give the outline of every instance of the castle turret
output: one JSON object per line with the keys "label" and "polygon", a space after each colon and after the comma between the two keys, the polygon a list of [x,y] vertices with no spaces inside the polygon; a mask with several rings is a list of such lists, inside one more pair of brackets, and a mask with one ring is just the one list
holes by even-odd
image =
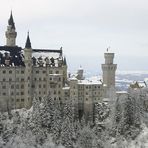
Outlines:
{"label": "castle turret", "polygon": [[109,89],[111,86],[115,87],[115,72],[117,68],[117,64],[114,64],[113,61],[114,57],[114,53],[112,53],[106,52],[108,53],[104,53],[105,63],[106,64],[102,64],[103,78],[103,82]]}
{"label": "castle turret", "polygon": [[25,101],[25,107],[27,108],[31,107],[32,103],[32,97],[33,95],[31,91],[32,81],[32,49],[30,40],[29,36],[29,32],[28,34],[25,46],[24,52],[25,58],[24,63],[25,61],[25,95],[26,101],[25,99],[26,103]]}
{"label": "castle turret", "polygon": [[80,66],[80,68],[78,69],[76,78],[79,80],[83,80],[84,78],[83,74],[84,72],[83,68]]}
{"label": "castle turret", "polygon": [[15,24],[13,19],[12,10],[11,13],[10,17],[8,21],[7,31],[5,32],[6,38],[6,46],[16,46],[16,40],[17,32],[15,30]]}

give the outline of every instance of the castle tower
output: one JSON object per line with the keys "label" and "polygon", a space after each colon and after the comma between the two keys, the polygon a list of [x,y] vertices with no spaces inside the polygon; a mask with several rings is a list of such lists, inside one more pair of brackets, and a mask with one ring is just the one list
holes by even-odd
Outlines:
{"label": "castle tower", "polygon": [[111,86],[115,87],[115,72],[117,68],[117,64],[115,64],[113,63],[114,57],[114,53],[109,53],[107,50],[107,53],[104,53],[105,63],[106,64],[102,64],[103,78],[103,83],[106,84],[106,85],[109,89]]}
{"label": "castle tower", "polygon": [[26,108],[30,108],[32,104],[32,93],[31,89],[32,83],[32,49],[30,40],[29,36],[29,32],[28,34],[25,47],[24,52],[25,58],[24,63],[25,61],[25,98],[26,98],[25,102],[25,106]]}
{"label": "castle tower", "polygon": [[17,32],[15,30],[15,24],[13,19],[12,10],[11,13],[10,17],[8,21],[7,31],[5,32],[6,38],[6,46],[16,46],[16,40]]}
{"label": "castle tower", "polygon": [[81,65],[77,72],[77,79],[79,80],[83,80],[84,78],[83,74],[84,72],[83,67],[82,69]]}

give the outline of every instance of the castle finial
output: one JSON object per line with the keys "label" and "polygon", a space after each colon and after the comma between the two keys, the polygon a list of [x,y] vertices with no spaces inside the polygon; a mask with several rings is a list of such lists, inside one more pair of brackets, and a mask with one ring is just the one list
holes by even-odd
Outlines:
{"label": "castle finial", "polygon": [[15,29],[15,24],[13,19],[12,10],[11,11],[10,17],[8,21],[8,25],[11,25],[12,29]]}
{"label": "castle finial", "polygon": [[28,33],[26,43],[25,45],[25,48],[31,48],[31,44],[29,34],[29,30],[28,32],[27,35]]}

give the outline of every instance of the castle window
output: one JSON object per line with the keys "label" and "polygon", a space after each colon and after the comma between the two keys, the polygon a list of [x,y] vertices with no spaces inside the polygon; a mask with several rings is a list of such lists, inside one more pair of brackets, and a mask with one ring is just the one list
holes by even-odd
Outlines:
{"label": "castle window", "polygon": [[16,99],[17,102],[19,102],[19,99]]}
{"label": "castle window", "polygon": [[12,81],[11,77],[10,79],[9,77],[9,81]]}
{"label": "castle window", "polygon": [[59,85],[59,89],[61,87],[60,83]]}
{"label": "castle window", "polygon": [[100,88],[100,86],[97,87]]}
{"label": "castle window", "polygon": [[61,94],[60,90],[59,92],[58,90],[58,94]]}
{"label": "castle window", "polygon": [[24,81],[24,78],[21,78],[21,81]]}
{"label": "castle window", "polygon": [[56,100],[56,98],[53,99]]}
{"label": "castle window", "polygon": [[91,89],[91,86],[89,86],[89,89]]}
{"label": "castle window", "polygon": [[24,92],[21,92],[21,95],[24,95]]}
{"label": "castle window", "polygon": [[12,74],[12,70],[11,71],[10,69],[9,74]]}
{"label": "castle window", "polygon": [[40,90],[39,93],[40,94],[41,94]]}
{"label": "castle window", "polygon": [[24,99],[21,99],[21,102],[24,102]]}
{"label": "castle window", "polygon": [[2,86],[2,89],[6,89],[6,86]]}
{"label": "castle window", "polygon": [[52,78],[49,79],[52,80]]}
{"label": "castle window", "polygon": [[19,95],[19,92],[17,92],[16,95]]}
{"label": "castle window", "polygon": [[35,88],[35,85],[33,83],[32,88]]}
{"label": "castle window", "polygon": [[86,98],[86,101],[88,101],[88,98]]}
{"label": "castle window", "polygon": [[17,84],[16,87],[16,89],[19,89],[19,84]]}
{"label": "castle window", "polygon": [[12,93],[11,91],[11,95],[14,95],[13,91]]}
{"label": "castle window", "polygon": [[24,89],[24,85],[22,83],[21,88],[22,89]]}
{"label": "castle window", "polygon": [[45,72],[47,71],[43,71],[43,74],[47,73]]}
{"label": "castle window", "polygon": [[88,95],[88,92],[86,92],[86,95]]}
{"label": "castle window", "polygon": [[36,79],[38,78],[34,78],[34,81],[38,80]]}
{"label": "castle window", "polygon": [[7,73],[5,72],[7,71],[3,70],[3,74]]}
{"label": "castle window", "polygon": [[28,77],[28,80],[30,80],[30,77]]}
{"label": "castle window", "polygon": [[39,71],[37,69],[36,74],[39,74]]}
{"label": "castle window", "polygon": [[50,74],[54,73],[50,70],[49,73]]}
{"label": "castle window", "polygon": [[46,88],[46,85],[44,83],[43,88]]}
{"label": "castle window", "polygon": [[43,78],[43,81],[46,81],[46,78]]}
{"label": "castle window", "polygon": [[61,78],[59,78],[59,81],[61,81]]}
{"label": "castle window", "polygon": [[86,89],[88,89],[88,86],[86,86]]}
{"label": "castle window", "polygon": [[59,71],[56,71],[56,74],[59,74]]}
{"label": "castle window", "polygon": [[14,89],[14,85],[11,85],[11,89]]}
{"label": "castle window", "polygon": [[6,93],[4,91],[3,96],[6,96]]}
{"label": "castle window", "polygon": [[6,81],[5,77],[4,79],[3,77],[3,81]]}
{"label": "castle window", "polygon": [[39,88],[41,88],[41,84],[39,84]]}
{"label": "castle window", "polygon": [[39,81],[41,81],[41,78],[39,78]]}
{"label": "castle window", "polygon": [[23,71],[22,69],[21,74],[24,74],[24,70]]}
{"label": "castle window", "polygon": [[56,94],[56,91],[54,91],[54,94]]}

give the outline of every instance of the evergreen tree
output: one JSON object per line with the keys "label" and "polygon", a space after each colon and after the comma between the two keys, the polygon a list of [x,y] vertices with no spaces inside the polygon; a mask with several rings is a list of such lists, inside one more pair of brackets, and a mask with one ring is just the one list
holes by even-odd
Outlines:
{"label": "evergreen tree", "polygon": [[81,148],[92,148],[93,144],[94,135],[92,129],[91,131],[90,127],[86,126],[80,131],[80,135],[78,139],[78,146]]}
{"label": "evergreen tree", "polygon": [[46,128],[48,131],[49,133],[53,122],[53,120],[54,112],[55,108],[53,100],[50,96],[46,97],[45,97],[41,106],[40,113],[42,123],[42,127]]}
{"label": "evergreen tree", "polygon": [[60,134],[61,136],[61,131],[62,119],[60,110],[56,108],[54,112],[53,121],[51,129],[52,137],[53,137],[53,141],[57,144],[59,144]]}
{"label": "evergreen tree", "polygon": [[61,143],[61,144],[65,146],[65,148],[73,148],[75,135],[73,125],[70,121],[70,120],[67,116],[67,118],[63,120],[62,126],[60,139]]}

